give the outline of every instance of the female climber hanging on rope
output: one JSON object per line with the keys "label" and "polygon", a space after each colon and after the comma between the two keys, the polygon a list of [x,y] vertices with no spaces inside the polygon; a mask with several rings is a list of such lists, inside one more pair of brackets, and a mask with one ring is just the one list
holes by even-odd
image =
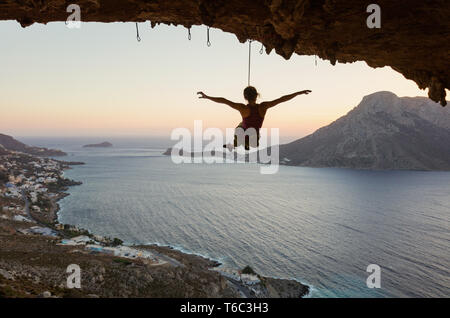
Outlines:
{"label": "female climber hanging on rope", "polygon": [[[292,94],[286,95],[272,101],[263,102],[259,104],[255,103],[259,95],[256,89],[252,86],[248,86],[243,92],[244,96],[248,103],[247,105],[233,102],[221,97],[212,97],[208,96],[202,92],[198,92],[200,99],[208,99],[217,103],[225,104],[238,111],[239,111],[242,117],[242,122],[238,125],[237,129],[240,128],[246,131],[250,128],[255,128],[249,131],[255,131],[256,133],[257,146],[259,146],[259,131],[262,126],[267,110],[279,104],[290,100],[299,95],[305,94],[305,95],[309,94],[312,90],[304,90]],[[251,148],[249,143],[250,137],[245,136],[245,142],[244,146],[247,151]],[[244,144],[238,144],[238,138],[235,133],[234,142],[234,148]],[[234,149],[232,145],[223,145],[230,150]]]}

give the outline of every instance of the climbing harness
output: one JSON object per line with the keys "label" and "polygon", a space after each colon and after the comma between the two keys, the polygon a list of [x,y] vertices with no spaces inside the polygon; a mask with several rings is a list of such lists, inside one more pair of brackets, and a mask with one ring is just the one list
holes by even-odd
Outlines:
{"label": "climbing harness", "polygon": [[138,23],[136,21],[136,32],[137,36],[136,34],[137,40],[139,43],[141,40],[139,33]]}

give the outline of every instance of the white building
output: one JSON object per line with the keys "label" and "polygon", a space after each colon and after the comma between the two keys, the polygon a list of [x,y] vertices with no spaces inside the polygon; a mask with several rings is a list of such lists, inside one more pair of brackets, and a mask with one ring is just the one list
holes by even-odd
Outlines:
{"label": "white building", "polygon": [[259,284],[261,282],[259,278],[255,275],[247,274],[241,274],[241,279],[244,284],[248,285],[252,285]]}

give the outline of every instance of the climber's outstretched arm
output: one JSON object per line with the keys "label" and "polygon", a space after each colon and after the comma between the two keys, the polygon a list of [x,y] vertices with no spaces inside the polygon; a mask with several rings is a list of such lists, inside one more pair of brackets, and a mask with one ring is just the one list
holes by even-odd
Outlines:
{"label": "climber's outstretched arm", "polygon": [[200,100],[201,99],[208,99],[214,102],[228,105],[228,106],[241,112],[245,107],[245,105],[240,103],[236,103],[226,99],[222,97],[211,97],[207,95],[202,92],[198,92]]}
{"label": "climber's outstretched arm", "polygon": [[275,106],[281,103],[286,102],[290,100],[299,95],[305,94],[306,95],[310,93],[312,91],[310,90],[305,90],[297,92],[296,92],[292,94],[286,95],[272,101],[270,101],[264,102],[260,104],[261,106],[267,109]]}

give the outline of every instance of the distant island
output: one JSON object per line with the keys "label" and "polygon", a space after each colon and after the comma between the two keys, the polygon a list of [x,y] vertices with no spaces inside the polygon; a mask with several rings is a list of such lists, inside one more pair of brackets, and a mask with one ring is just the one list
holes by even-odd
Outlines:
{"label": "distant island", "polygon": [[109,142],[105,142],[107,141],[101,143],[95,144],[89,144],[82,146],[85,148],[104,148],[113,147],[113,144]]}
{"label": "distant island", "polygon": [[65,156],[68,154],[60,150],[51,149],[40,147],[29,146],[17,140],[10,136],[4,134],[0,134],[0,154],[5,154],[10,151],[19,152],[40,157],[50,157]]}

